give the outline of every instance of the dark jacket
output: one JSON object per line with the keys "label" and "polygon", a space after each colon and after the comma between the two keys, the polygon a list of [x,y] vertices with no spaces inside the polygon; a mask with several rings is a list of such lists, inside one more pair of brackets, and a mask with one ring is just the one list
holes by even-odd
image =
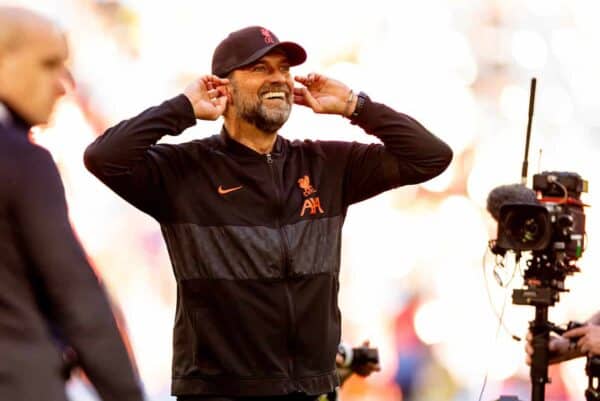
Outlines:
{"label": "dark jacket", "polygon": [[340,314],[337,301],[342,226],[348,206],[395,187],[421,182],[440,174],[451,160],[452,150],[414,120],[383,105],[367,101],[361,114],[354,122],[383,141],[384,145],[317,141],[291,142],[278,136],[272,154],[259,154],[230,138],[226,132],[204,139],[177,145],[155,144],[162,136],[178,134],[195,123],[193,109],[185,96],[181,95],[110,129],[86,149],[85,160],[87,168],[123,198],[158,220],[166,241],[178,286],[178,300],[175,320],[172,392],[177,395],[210,394],[237,396],[279,395],[299,391],[314,395],[330,391],[339,383],[335,371],[335,355],[340,339]]}
{"label": "dark jacket", "polygon": [[29,127],[15,115],[7,113],[0,118],[0,401],[66,401],[61,343],[69,344],[78,354],[79,362],[104,401],[138,401],[142,399],[141,391],[115,323],[107,298],[76,239],[69,222],[62,184],[56,167],[49,152],[27,140]]}

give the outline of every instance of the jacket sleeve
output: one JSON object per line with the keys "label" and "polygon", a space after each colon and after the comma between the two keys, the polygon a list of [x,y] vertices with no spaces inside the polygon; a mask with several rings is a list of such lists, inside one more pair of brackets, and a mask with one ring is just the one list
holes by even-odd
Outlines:
{"label": "jacket sleeve", "polygon": [[32,273],[49,304],[44,306],[50,315],[49,319],[60,331],[69,345],[76,351],[82,367],[104,401],[139,401],[143,398],[138,379],[133,371],[132,365],[115,322],[106,294],[93,271],[69,223],[63,187],[55,165],[48,151],[36,147],[20,160],[20,165],[12,196],[11,208],[16,221],[15,230],[26,253],[31,261]]}
{"label": "jacket sleeve", "polygon": [[121,122],[108,130],[94,141],[85,151],[84,162],[88,170],[119,195],[138,208],[156,217],[164,207],[161,203],[164,186],[159,170],[174,161],[167,145],[155,145],[159,139],[166,135],[177,135],[187,128],[194,125],[196,121],[192,106],[188,99],[182,94],[155,107],[151,107],[135,117]]}
{"label": "jacket sleeve", "polygon": [[452,160],[452,151],[448,145],[431,133],[412,117],[395,111],[385,105],[373,102],[367,98],[362,111],[352,122],[364,129],[367,133],[377,137],[384,143],[367,145],[355,143],[351,147],[345,171],[345,204],[350,205],[396,187],[424,182],[442,173]]}

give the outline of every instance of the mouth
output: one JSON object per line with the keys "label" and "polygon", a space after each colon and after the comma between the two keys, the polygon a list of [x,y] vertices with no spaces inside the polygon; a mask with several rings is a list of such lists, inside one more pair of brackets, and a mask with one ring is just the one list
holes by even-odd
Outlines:
{"label": "mouth", "polygon": [[270,91],[262,95],[262,99],[269,100],[278,100],[285,101],[286,99],[286,93],[282,91]]}

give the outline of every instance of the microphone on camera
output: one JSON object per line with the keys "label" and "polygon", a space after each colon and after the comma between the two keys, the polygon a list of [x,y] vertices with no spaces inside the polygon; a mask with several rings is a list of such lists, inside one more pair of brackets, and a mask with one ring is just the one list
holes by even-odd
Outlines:
{"label": "microphone on camera", "polygon": [[[490,191],[487,198],[486,207],[487,210],[498,223],[500,219],[500,211],[502,207],[507,204],[528,204],[539,205],[536,192],[522,184],[510,184],[499,186]],[[496,239],[490,242],[490,249],[492,253],[504,257],[507,250],[496,243]],[[510,337],[516,341],[521,341],[521,338],[510,331],[503,321],[501,316],[498,316],[499,322],[501,326]]]}
{"label": "microphone on camera", "polygon": [[522,184],[510,184],[508,185],[502,185],[495,188],[488,194],[487,201],[487,210],[497,222],[500,215],[500,210],[503,205],[514,203],[539,205],[540,204],[537,198],[536,192]]}

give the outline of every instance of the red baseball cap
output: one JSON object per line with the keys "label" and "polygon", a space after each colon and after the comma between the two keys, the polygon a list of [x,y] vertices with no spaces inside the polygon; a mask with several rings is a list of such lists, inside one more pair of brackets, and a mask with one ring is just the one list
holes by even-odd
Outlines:
{"label": "red baseball cap", "polygon": [[236,69],[253,63],[274,49],[280,49],[286,54],[291,66],[302,64],[306,59],[306,52],[301,46],[293,42],[280,42],[276,35],[269,30],[259,26],[251,26],[231,33],[217,46],[213,54],[212,63],[212,74],[224,78],[232,71]]}

